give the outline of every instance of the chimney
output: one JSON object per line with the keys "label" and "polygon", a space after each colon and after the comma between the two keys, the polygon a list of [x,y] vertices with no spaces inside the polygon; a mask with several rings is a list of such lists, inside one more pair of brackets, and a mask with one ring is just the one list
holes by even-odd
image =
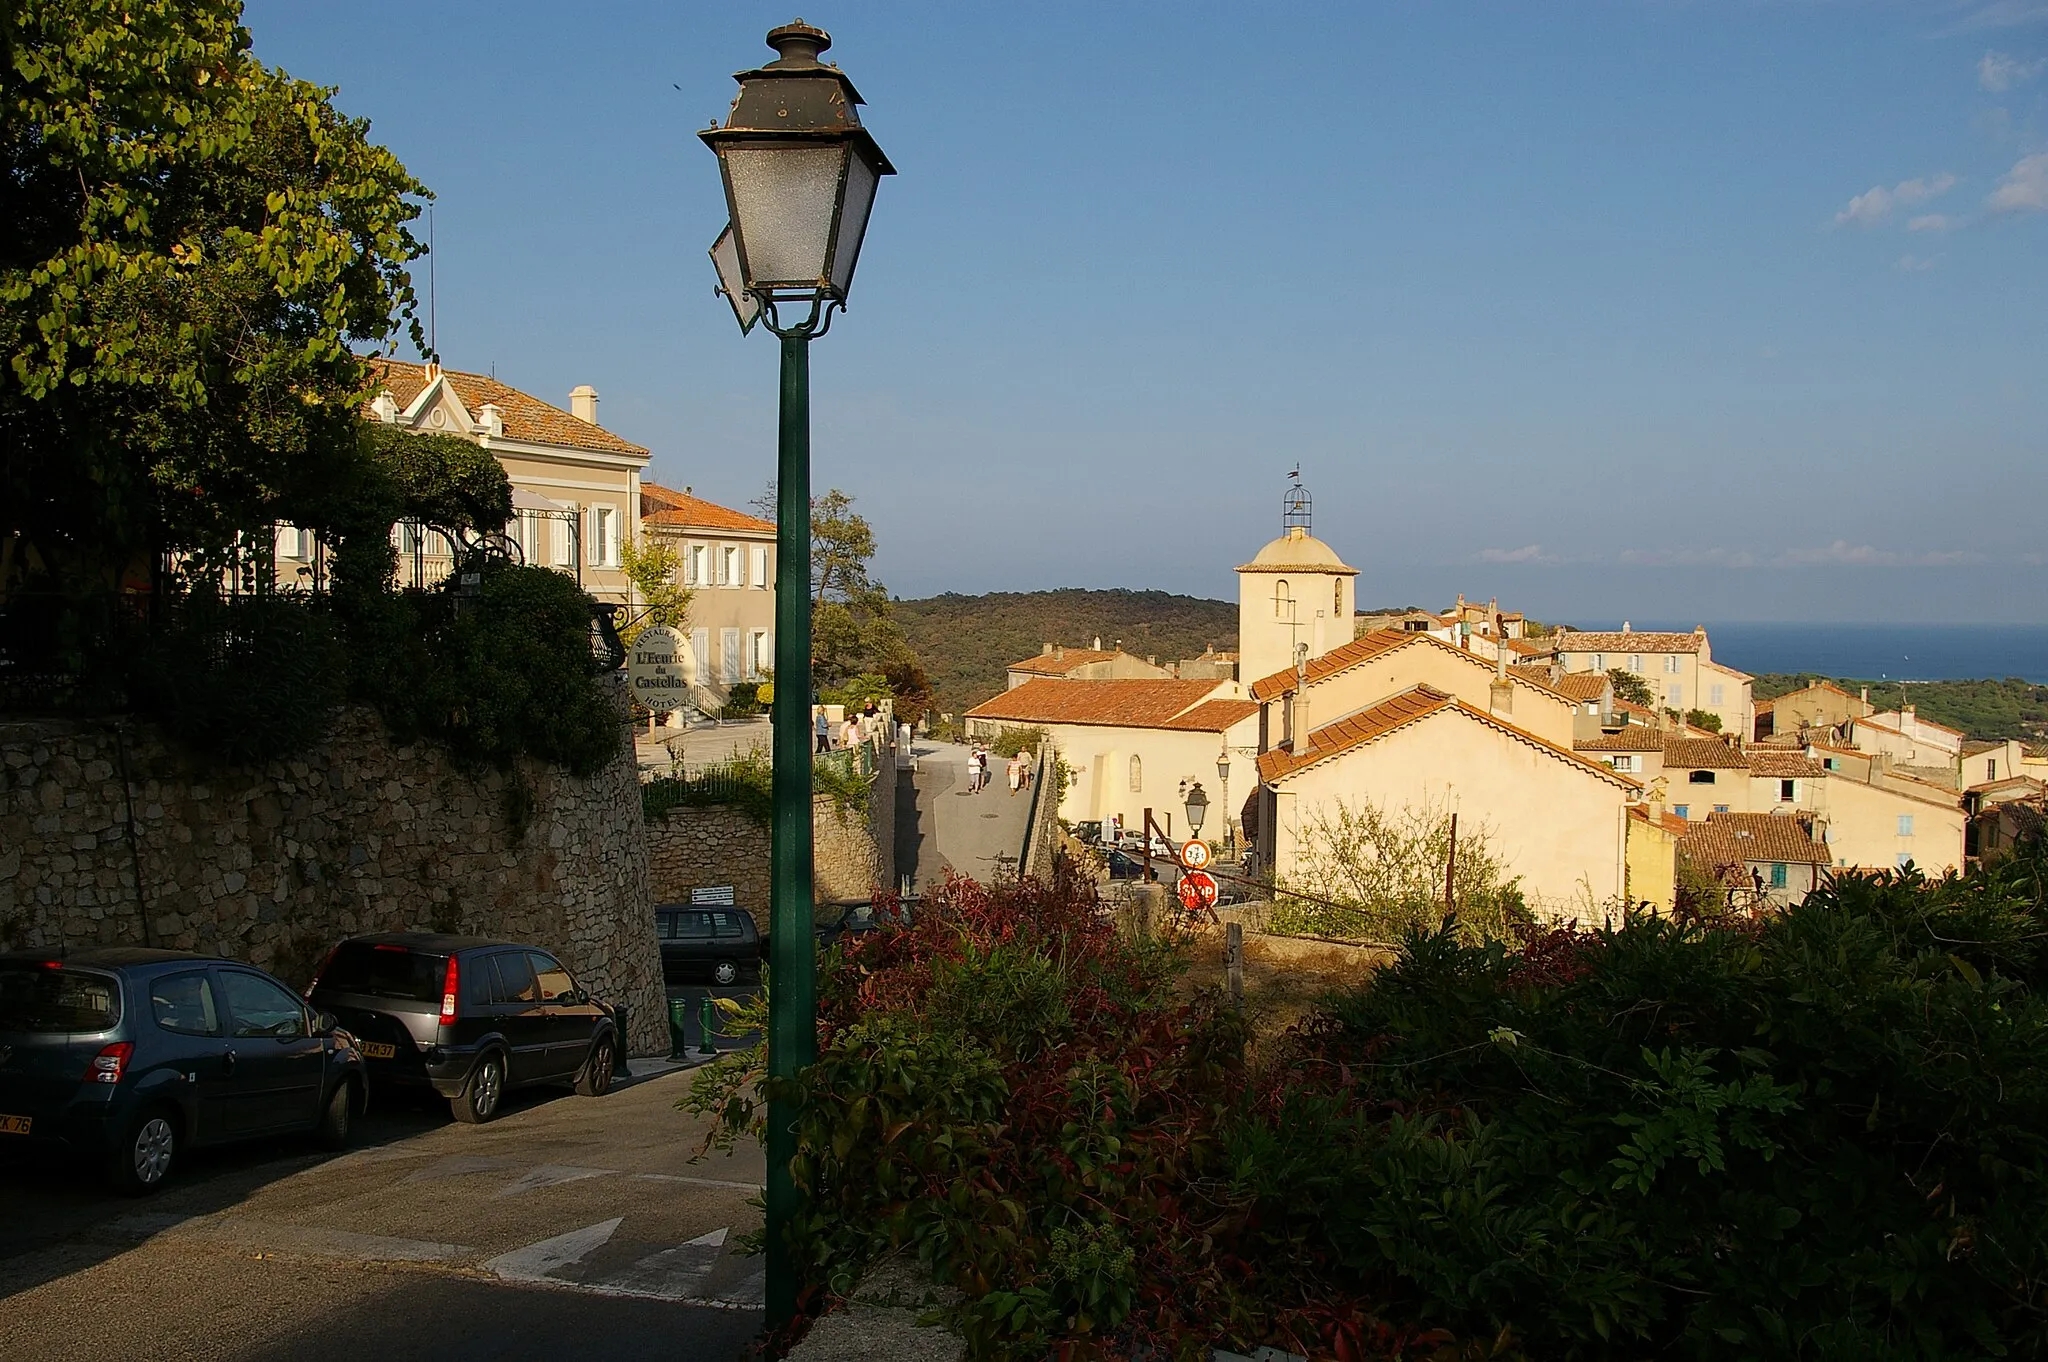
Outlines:
{"label": "chimney", "polygon": [[1102,640],[1101,636],[1094,636],[1093,645],[1093,651],[1102,651]]}
{"label": "chimney", "polygon": [[1063,645],[1049,644],[1046,650],[1057,660],[1063,660],[1064,652]]}
{"label": "chimney", "polygon": [[382,423],[392,423],[396,421],[399,408],[391,393],[387,390],[381,390],[371,404],[376,418]]}
{"label": "chimney", "polygon": [[1868,686],[1860,687],[1860,701],[1867,706],[1869,703],[1869,690]]}
{"label": "chimney", "polygon": [[1157,666],[1157,660],[1156,655],[1147,655],[1146,660],[1147,664],[1151,666]]}
{"label": "chimney", "polygon": [[1624,620],[1621,632],[1625,634],[1632,632],[1630,621]]}
{"label": "chimney", "polygon": [[485,403],[479,409],[479,422],[484,434],[494,437],[502,437],[504,432],[501,408],[491,403]]}
{"label": "chimney", "polygon": [[573,388],[570,394],[570,411],[578,419],[594,426],[598,424],[597,411],[599,396],[596,390],[587,383]]}
{"label": "chimney", "polygon": [[1042,648],[1041,656],[1054,656],[1054,645],[1048,641]]}

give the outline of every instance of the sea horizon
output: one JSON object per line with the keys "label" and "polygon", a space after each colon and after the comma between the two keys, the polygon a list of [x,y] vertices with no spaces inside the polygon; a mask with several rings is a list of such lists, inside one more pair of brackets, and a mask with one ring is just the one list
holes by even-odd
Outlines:
{"label": "sea horizon", "polygon": [[[1693,621],[1631,620],[1636,629],[1689,631],[1698,623],[1708,630],[1714,660],[1752,674],[1805,672],[1870,681],[1995,680],[2018,678],[2036,684],[2048,684],[2048,624],[1992,624]],[[1605,627],[1579,623],[1578,628],[1619,627],[1619,621]]]}

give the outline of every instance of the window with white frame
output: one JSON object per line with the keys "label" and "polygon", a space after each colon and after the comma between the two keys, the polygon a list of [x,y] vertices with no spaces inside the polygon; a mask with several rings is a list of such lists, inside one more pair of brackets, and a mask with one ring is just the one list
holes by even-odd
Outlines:
{"label": "window with white frame", "polygon": [[1709,704],[1713,707],[1720,707],[1724,702],[1724,687],[1720,684],[1712,684],[1709,689]]}
{"label": "window with white frame", "polygon": [[1667,654],[1664,659],[1664,670],[1667,674],[1676,675],[1681,672],[1681,657],[1676,654]]}
{"label": "window with white frame", "polygon": [[743,659],[741,653],[741,631],[737,628],[728,628],[720,630],[720,681],[729,685],[739,681],[743,673]]}
{"label": "window with white frame", "polygon": [[616,508],[609,506],[594,506],[589,508],[586,520],[586,530],[589,541],[586,547],[586,565],[593,567],[617,567],[619,560],[619,520]]}
{"label": "window with white frame", "polygon": [[698,677],[702,681],[711,677],[710,636],[708,629],[700,627],[691,630],[691,647]]}
{"label": "window with white frame", "polygon": [[689,544],[684,552],[684,584],[691,586],[707,586],[710,561],[708,546],[700,544]]}
{"label": "window with white frame", "polygon": [[1668,689],[1668,702],[1672,708],[1682,708],[1684,691],[1682,683],[1672,683]]}
{"label": "window with white frame", "polygon": [[1627,666],[1630,671],[1640,673],[1644,670],[1643,666],[1642,655],[1638,654],[1630,654],[1627,659]]}
{"label": "window with white frame", "polygon": [[773,655],[769,631],[756,629],[750,632],[748,653],[749,663],[749,678],[759,680],[773,668]]}
{"label": "window with white frame", "polygon": [[750,585],[756,589],[766,589],[772,584],[769,563],[769,548],[764,545],[758,545],[753,548],[753,569]]}
{"label": "window with white frame", "polygon": [[1896,834],[1901,837],[1910,837],[1914,835],[1914,815],[1908,814],[1897,815],[1896,828]]}
{"label": "window with white frame", "polygon": [[721,585],[732,587],[740,587],[745,585],[745,560],[742,548],[730,545],[721,547],[720,556],[722,561],[721,574]]}
{"label": "window with white frame", "polygon": [[1639,758],[1633,754],[1617,754],[1610,756],[1609,761],[1611,768],[1618,772],[1632,773],[1638,770]]}
{"label": "window with white frame", "polygon": [[1780,779],[1779,802],[1792,802],[1796,800],[1797,787],[1794,779]]}
{"label": "window with white frame", "polygon": [[574,568],[577,556],[576,537],[581,522],[578,513],[579,508],[573,502],[565,507],[569,515],[554,522],[550,533],[553,565],[559,568]]}
{"label": "window with white frame", "polygon": [[1606,671],[1605,664],[1604,654],[1596,653],[1591,655],[1590,662],[1590,670],[1597,671]]}

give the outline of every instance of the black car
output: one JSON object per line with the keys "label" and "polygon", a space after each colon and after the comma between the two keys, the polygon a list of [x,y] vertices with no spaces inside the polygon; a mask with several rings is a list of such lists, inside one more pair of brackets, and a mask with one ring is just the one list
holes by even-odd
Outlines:
{"label": "black car", "polygon": [[114,1184],[128,1193],[146,1193],[163,1184],[187,1148],[295,1132],[314,1132],[330,1147],[343,1147],[368,1098],[362,1057],[332,1017],[315,1014],[287,985],[254,967],[210,956],[139,948],[103,948],[79,952],[0,955],[0,1152],[13,1145],[61,1147],[104,1160]]}
{"label": "black car", "polygon": [[910,909],[907,904],[881,908],[870,902],[847,906],[836,913],[826,910],[820,912],[813,924],[818,946],[823,949],[847,938],[857,939],[886,925],[909,925]]}
{"label": "black car", "polygon": [[762,954],[761,936],[750,914],[743,909],[662,904],[655,909],[657,933],[665,978],[674,983],[707,977],[720,985],[734,983],[744,971],[758,972]]}
{"label": "black car", "polygon": [[373,1086],[428,1088],[448,1100],[456,1119],[476,1124],[495,1117],[507,1090],[532,1084],[566,1082],[586,1097],[602,1095],[610,1086],[619,1041],[612,1013],[582,990],[553,955],[536,947],[486,938],[418,932],[392,932],[351,937],[333,948],[306,994],[313,1004],[334,1014],[355,1036]]}

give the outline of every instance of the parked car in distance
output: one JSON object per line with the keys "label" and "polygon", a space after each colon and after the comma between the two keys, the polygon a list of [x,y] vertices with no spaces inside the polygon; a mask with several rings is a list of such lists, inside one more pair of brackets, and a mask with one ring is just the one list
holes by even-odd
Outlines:
{"label": "parked car in distance", "polygon": [[845,938],[858,938],[885,925],[900,924],[907,925],[911,919],[911,909],[906,905],[878,909],[872,902],[850,905],[837,910],[821,910],[814,923],[819,949],[824,949]]}
{"label": "parked car in distance", "polygon": [[758,975],[762,954],[762,940],[751,915],[741,908],[703,907],[671,904],[656,906],[656,928],[665,979],[671,982],[685,982],[707,978],[720,985],[736,982],[744,971]]}
{"label": "parked car in distance", "polygon": [[1084,820],[1074,824],[1072,834],[1076,840],[1087,846],[1096,846],[1102,841],[1102,820]]}
{"label": "parked car in distance", "polygon": [[333,948],[306,993],[313,1005],[334,1014],[355,1037],[373,1087],[429,1089],[448,1100],[455,1118],[471,1124],[491,1120],[509,1090],[541,1083],[571,1083],[579,1094],[599,1097],[610,1088],[619,1041],[612,1013],[578,986],[554,955],[537,947],[480,937],[414,932],[390,932],[351,937]]}
{"label": "parked car in distance", "polygon": [[273,976],[247,965],[212,956],[139,948],[99,948],[86,951],[0,954],[0,1154],[11,1146],[56,1146],[102,1161],[117,1189],[139,1195],[161,1187],[189,1148],[289,1134],[314,1133],[328,1148],[344,1147],[367,1099],[364,1063],[350,1036]]}
{"label": "parked car in distance", "polygon": [[[1170,861],[1177,861],[1180,849],[1161,836],[1154,835],[1151,840],[1151,853],[1154,858],[1164,858]],[[1137,832],[1126,832],[1119,838],[1117,849],[1142,855],[1145,849],[1145,839]]]}

